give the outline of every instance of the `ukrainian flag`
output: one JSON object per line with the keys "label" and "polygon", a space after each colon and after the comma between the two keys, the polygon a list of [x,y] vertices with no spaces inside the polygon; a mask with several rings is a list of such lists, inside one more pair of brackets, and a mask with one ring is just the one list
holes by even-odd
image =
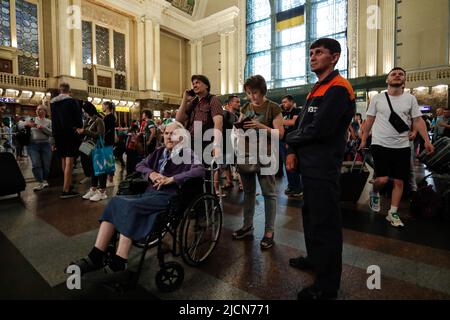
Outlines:
{"label": "ukrainian flag", "polygon": [[279,31],[289,28],[304,24],[304,5],[298,7],[296,7],[276,14],[276,30]]}

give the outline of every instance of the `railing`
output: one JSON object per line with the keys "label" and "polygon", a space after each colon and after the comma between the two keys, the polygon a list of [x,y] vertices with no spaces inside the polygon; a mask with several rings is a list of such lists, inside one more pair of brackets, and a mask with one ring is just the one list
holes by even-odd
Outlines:
{"label": "railing", "polygon": [[408,72],[407,75],[407,82],[412,82],[435,81],[449,81],[450,79],[450,67],[440,67],[442,68],[437,68],[433,69]]}
{"label": "railing", "polygon": [[116,89],[100,87],[92,86],[88,86],[88,94],[94,96],[114,99],[123,100],[136,100],[138,97],[138,92],[134,91],[128,91]]}
{"label": "railing", "polygon": [[47,79],[43,78],[33,77],[28,76],[18,75],[7,73],[0,73],[0,85],[16,89],[24,88],[45,91],[47,88]]}

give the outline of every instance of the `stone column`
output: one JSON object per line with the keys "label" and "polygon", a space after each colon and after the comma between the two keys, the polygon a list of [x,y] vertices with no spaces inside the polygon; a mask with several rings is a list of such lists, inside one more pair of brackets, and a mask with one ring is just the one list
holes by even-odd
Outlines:
{"label": "stone column", "polygon": [[67,22],[68,16],[67,11],[69,4],[69,0],[57,0],[58,12],[58,21],[57,19],[58,27],[58,45],[59,53],[58,57],[59,63],[59,69],[58,76],[70,76],[70,72],[71,42],[70,31],[67,26]]}
{"label": "stone column", "polygon": [[190,56],[191,62],[190,64],[191,74],[196,74],[197,72],[197,49],[196,44],[194,40],[190,41],[189,40],[190,50]]}
{"label": "stone column", "polygon": [[395,50],[396,16],[395,1],[389,0],[382,0],[382,13],[383,11],[382,20],[383,24],[382,28],[383,46],[383,61],[382,59],[383,67],[383,72],[387,74],[395,65]]}
{"label": "stone column", "polygon": [[153,89],[156,91],[160,91],[160,24],[156,22],[154,24],[154,65],[155,69],[154,72]]}
{"label": "stone column", "polygon": [[221,89],[221,94],[225,94],[228,93],[228,60],[228,37],[226,33],[220,33],[220,53],[221,51],[220,59]]}
{"label": "stone column", "polygon": [[203,70],[202,72],[203,57],[202,55],[203,45],[203,39],[198,39],[196,43],[197,59],[196,65],[197,69],[197,74],[202,74]]}
{"label": "stone column", "polygon": [[228,92],[231,93],[236,93],[237,91],[237,80],[238,76],[237,63],[237,55],[235,42],[236,40],[236,32],[234,31],[229,34],[228,39]]}
{"label": "stone column", "polygon": [[154,56],[154,36],[153,23],[151,19],[146,18],[145,21],[145,71],[146,69],[145,76],[145,90],[152,90],[153,88],[154,64],[153,66]]}
{"label": "stone column", "polygon": [[380,28],[380,10],[378,4],[378,0],[367,0],[367,21],[366,54],[366,76],[374,76],[377,74],[378,36],[378,28]]}
{"label": "stone column", "polygon": [[144,26],[145,28],[144,22],[138,19],[137,22],[137,34],[136,38],[137,48],[137,67],[136,69],[138,73],[138,84],[139,90],[144,91],[146,87],[145,78],[146,72],[145,45],[145,33]]}
{"label": "stone column", "polygon": [[348,0],[348,53],[349,57],[348,58],[349,63],[348,70],[349,70],[348,75],[349,78],[358,78],[358,42],[359,32],[358,28],[359,22],[359,14],[358,16],[359,8],[359,0]]}
{"label": "stone column", "polygon": [[[71,58],[72,60],[71,65],[73,66],[73,70],[71,70],[71,76],[78,78],[83,78],[83,68],[82,45],[82,26],[81,15],[80,17],[80,21],[77,21],[79,28],[73,28],[73,54]],[[79,13],[81,14],[81,0],[72,0],[72,5],[78,7],[80,11]]]}

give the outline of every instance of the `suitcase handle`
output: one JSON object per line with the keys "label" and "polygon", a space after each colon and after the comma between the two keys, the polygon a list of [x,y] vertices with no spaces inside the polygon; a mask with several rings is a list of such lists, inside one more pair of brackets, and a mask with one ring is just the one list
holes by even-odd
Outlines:
{"label": "suitcase handle", "polygon": [[[362,153],[363,155],[363,161],[361,167],[359,171],[359,173],[363,172],[363,169],[365,165],[366,159],[366,151],[370,149],[368,148],[364,148]],[[355,155],[352,164],[351,168],[350,169],[350,173],[352,173],[355,165],[356,164],[356,160],[358,155],[358,149],[356,146]]]}

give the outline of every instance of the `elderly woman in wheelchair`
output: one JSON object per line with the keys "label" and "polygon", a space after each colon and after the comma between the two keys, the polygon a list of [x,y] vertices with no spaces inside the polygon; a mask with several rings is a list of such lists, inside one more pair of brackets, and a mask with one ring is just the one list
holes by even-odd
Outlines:
{"label": "elderly woman in wheelchair", "polygon": [[[205,169],[199,160],[195,161],[195,156],[191,149],[183,147],[182,141],[187,138],[178,132],[183,132],[184,127],[179,122],[173,122],[166,127],[164,134],[164,146],[156,150],[136,166],[136,171],[142,173],[143,177],[149,181],[148,188],[144,193],[135,195],[121,195],[113,197],[105,209],[100,219],[101,224],[94,247],[86,257],[71,263],[79,267],[82,274],[103,268],[108,274],[127,270],[128,254],[133,242],[145,239],[152,231],[156,218],[160,213],[167,212],[168,203],[176,195],[179,188],[185,182],[195,178],[200,179],[204,177]],[[107,258],[108,246],[117,229],[120,236],[116,252]],[[174,161],[174,156],[181,153],[185,161],[178,165],[179,161]]]}

